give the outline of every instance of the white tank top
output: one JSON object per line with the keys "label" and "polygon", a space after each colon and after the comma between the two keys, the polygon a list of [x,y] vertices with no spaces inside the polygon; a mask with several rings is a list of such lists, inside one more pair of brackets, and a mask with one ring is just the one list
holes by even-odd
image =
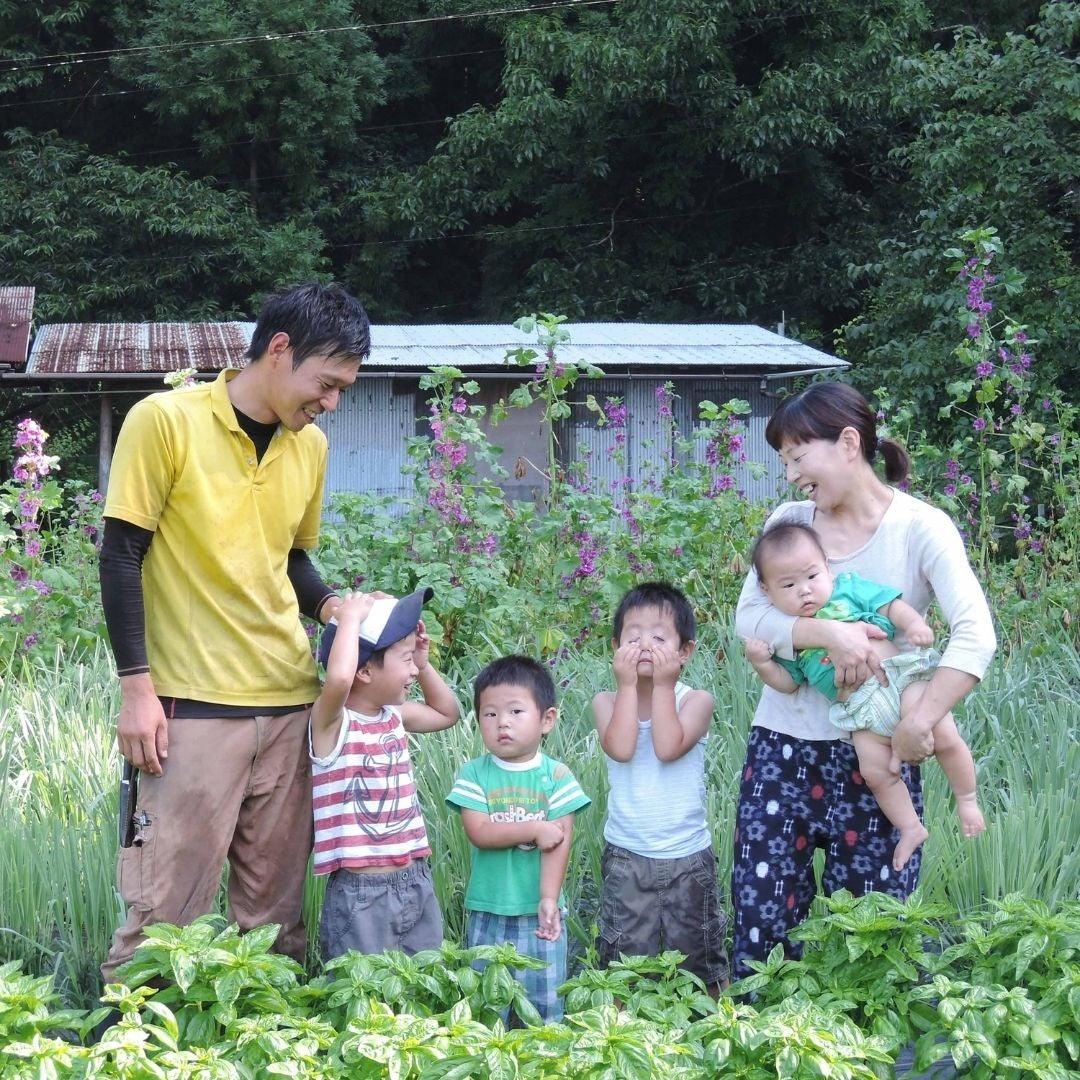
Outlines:
{"label": "white tank top", "polygon": [[[679,858],[695,853],[710,845],[711,839],[706,820],[704,772],[704,744],[707,734],[679,759],[669,762],[659,761],[654,751],[651,720],[639,721],[638,736],[634,757],[628,762],[618,762],[605,755],[610,788],[604,834],[608,842],[637,854],[653,858]],[[675,688],[676,709],[680,709],[692,687],[678,682]]]}

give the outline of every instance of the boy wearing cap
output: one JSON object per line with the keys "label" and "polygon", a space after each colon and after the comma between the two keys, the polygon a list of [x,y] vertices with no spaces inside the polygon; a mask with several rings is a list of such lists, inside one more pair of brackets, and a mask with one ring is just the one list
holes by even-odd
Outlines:
{"label": "boy wearing cap", "polygon": [[[429,661],[429,640],[420,617],[423,603],[432,597],[432,589],[421,589],[399,600],[379,594],[346,594],[337,615],[324,632],[318,654],[327,671],[322,692],[311,709],[310,732],[315,836],[314,873],[329,875],[320,923],[320,949],[325,960],[351,949],[368,954],[397,949],[410,954],[442,944],[442,920],[426,859],[431,854],[410,760],[407,733],[436,731],[454,725],[460,716],[457,699]],[[424,702],[405,700],[414,682],[419,682]]]}

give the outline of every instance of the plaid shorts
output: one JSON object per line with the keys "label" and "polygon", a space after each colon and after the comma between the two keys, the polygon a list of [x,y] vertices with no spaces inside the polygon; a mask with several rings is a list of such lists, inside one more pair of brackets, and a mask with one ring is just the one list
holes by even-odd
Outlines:
{"label": "plaid shorts", "polygon": [[[555,992],[567,978],[567,941],[566,910],[562,914],[562,932],[555,942],[536,937],[539,922],[537,914],[509,916],[480,911],[467,911],[466,946],[513,944],[520,953],[547,962],[547,968],[520,970],[513,972],[515,978],[523,987],[528,998],[545,1022],[560,1022],[563,1017],[563,1001]],[[482,971],[487,963],[483,961],[476,961],[473,966]],[[509,1018],[504,1013],[504,1022]]]}
{"label": "plaid shorts", "polygon": [[902,693],[911,683],[929,679],[938,666],[941,658],[935,649],[920,649],[883,659],[881,663],[889,683],[883,687],[874,676],[861,686],[844,702],[836,702],[831,706],[829,719],[834,726],[849,732],[867,730],[890,739],[900,719]]}

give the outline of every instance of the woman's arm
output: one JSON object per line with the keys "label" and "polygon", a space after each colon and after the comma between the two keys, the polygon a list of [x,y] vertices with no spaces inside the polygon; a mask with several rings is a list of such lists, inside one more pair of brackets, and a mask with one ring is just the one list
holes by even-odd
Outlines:
{"label": "woman's arm", "polygon": [[927,581],[950,628],[950,638],[941,660],[916,708],[903,716],[893,735],[894,758],[906,761],[920,761],[933,752],[933,728],[980,681],[996,650],[996,636],[986,597],[971,567],[959,533],[954,524],[943,512],[927,506],[912,534],[910,555]]}

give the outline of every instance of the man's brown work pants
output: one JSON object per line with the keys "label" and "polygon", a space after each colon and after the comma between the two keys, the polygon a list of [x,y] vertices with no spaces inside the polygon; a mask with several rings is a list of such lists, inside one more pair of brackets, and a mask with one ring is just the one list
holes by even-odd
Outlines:
{"label": "man's brown work pants", "polygon": [[168,723],[168,755],[160,778],[140,773],[137,807],[149,821],[140,830],[142,842],[120,850],[117,875],[120,894],[129,909],[126,921],[116,932],[102,971],[104,982],[113,981],[116,968],[132,956],[146,926],[160,921],[184,925],[213,910],[225,859],[229,859],[229,917],[244,931],[269,922],[282,926],[275,948],[303,962],[306,950],[306,933],[301,910],[305,874],[312,843],[311,775],[307,741],[308,709],[284,715],[215,719],[175,718]]}

